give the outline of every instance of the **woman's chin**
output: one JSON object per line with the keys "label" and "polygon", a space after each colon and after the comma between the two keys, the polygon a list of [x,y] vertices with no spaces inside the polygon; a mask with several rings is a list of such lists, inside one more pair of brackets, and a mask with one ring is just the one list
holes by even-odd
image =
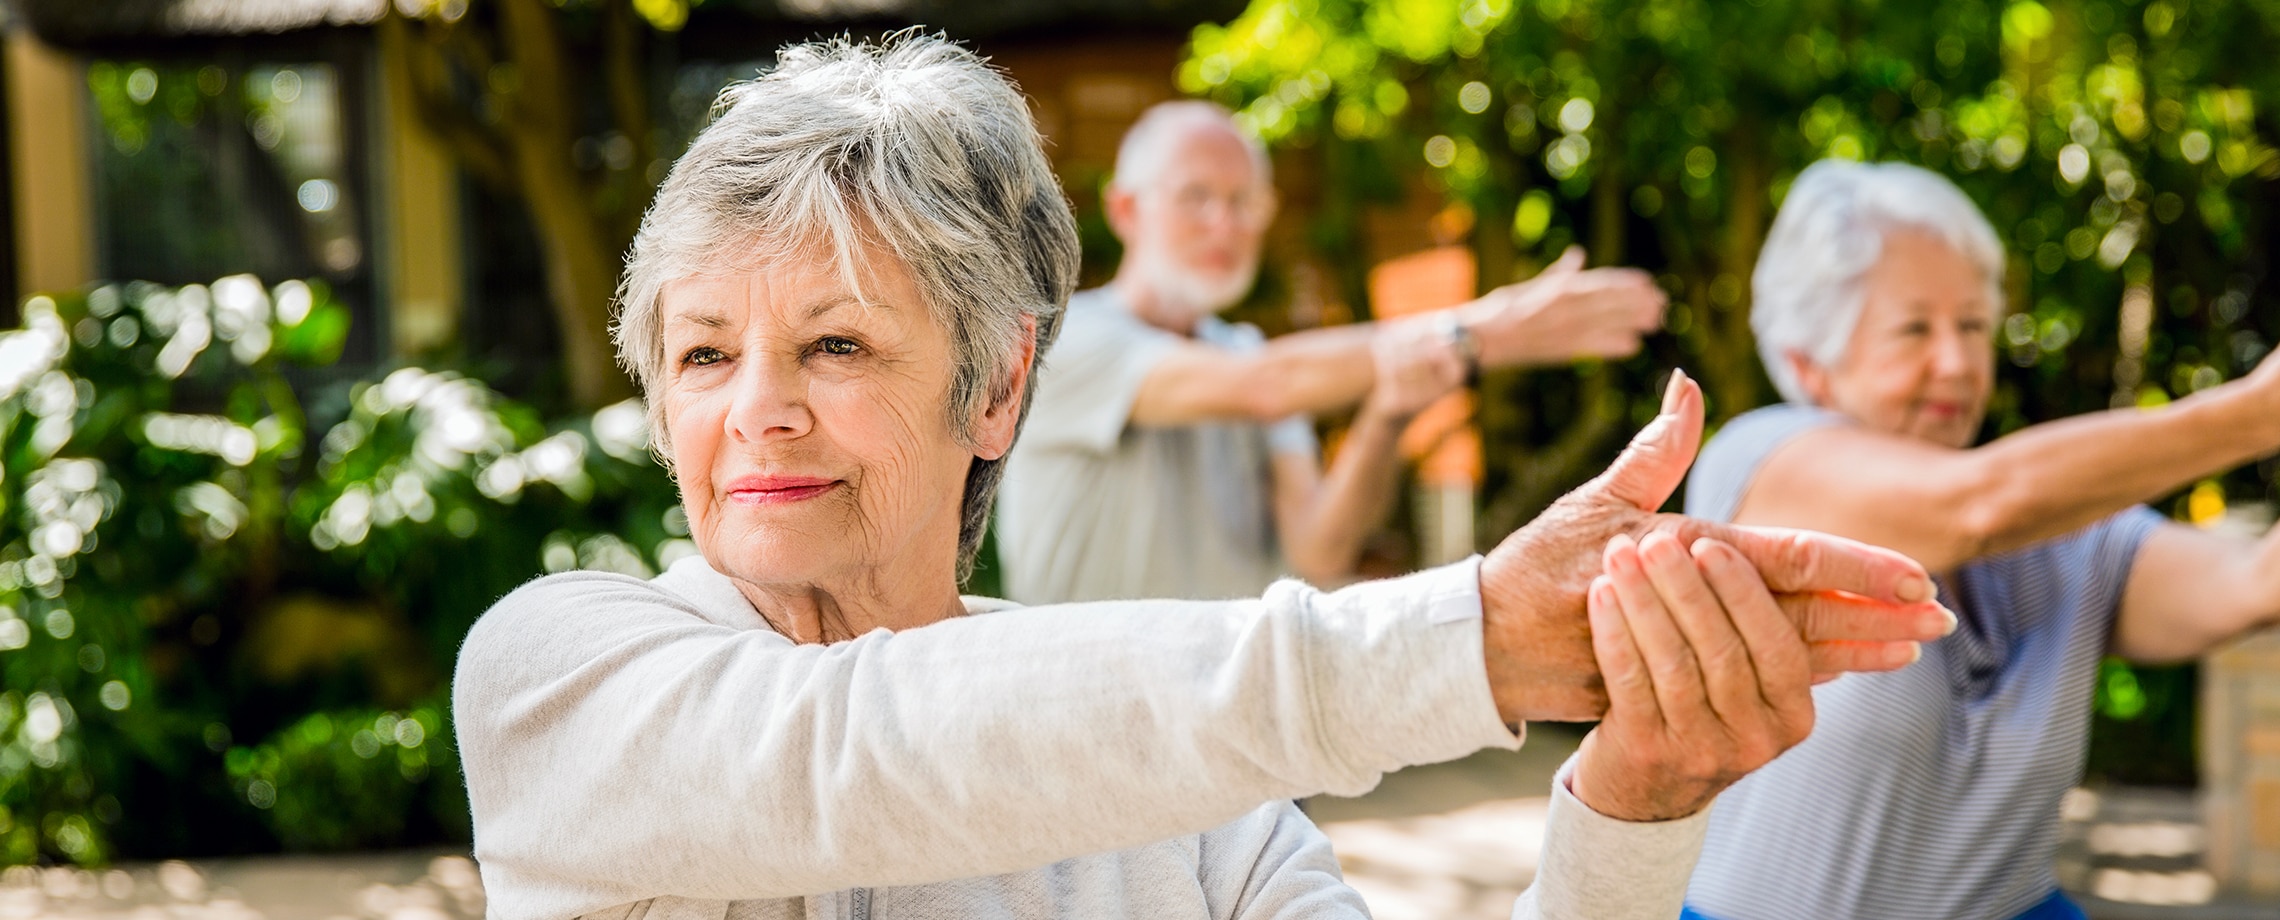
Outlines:
{"label": "woman's chin", "polygon": [[814,584],[827,580],[831,572],[847,569],[846,548],[854,533],[848,528],[837,529],[835,538],[829,530],[812,531],[807,528],[754,527],[718,534],[700,547],[707,561],[723,574],[755,585],[786,584]]}
{"label": "woman's chin", "polygon": [[832,560],[815,558],[815,554],[791,554],[755,553],[746,551],[717,559],[709,559],[724,575],[756,587],[785,586],[813,587],[830,582],[832,573],[844,569],[844,565],[835,565]]}
{"label": "woman's chin", "polygon": [[1976,441],[1979,425],[1979,418],[1959,415],[1948,415],[1935,418],[1919,419],[1912,427],[1910,434],[1918,439],[1951,448],[1962,449],[1970,447]]}

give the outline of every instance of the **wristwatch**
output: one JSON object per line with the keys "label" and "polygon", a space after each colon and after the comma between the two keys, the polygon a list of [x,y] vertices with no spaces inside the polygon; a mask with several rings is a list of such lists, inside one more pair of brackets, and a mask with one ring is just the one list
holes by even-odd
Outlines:
{"label": "wristwatch", "polygon": [[1465,366],[1465,382],[1468,387],[1477,384],[1480,370],[1480,343],[1476,334],[1452,311],[1442,311],[1437,319],[1441,334],[1458,353]]}

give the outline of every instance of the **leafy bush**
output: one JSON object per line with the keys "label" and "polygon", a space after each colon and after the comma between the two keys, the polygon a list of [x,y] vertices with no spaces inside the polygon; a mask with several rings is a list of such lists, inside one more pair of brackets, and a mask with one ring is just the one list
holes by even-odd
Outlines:
{"label": "leafy bush", "polygon": [[[440,806],[464,810],[464,798],[450,795],[451,783],[427,783],[432,773],[457,769],[445,740],[441,707],[422,707],[407,713],[373,710],[312,713],[258,747],[232,747],[225,761],[233,789],[257,809],[288,849],[345,848],[402,834],[409,816],[421,810],[421,792],[444,792]],[[344,795],[351,788],[361,794]]]}
{"label": "leafy bush", "polygon": [[325,382],[346,333],[347,316],[320,285],[236,276],[176,290],[137,283],[27,302],[23,329],[0,334],[0,861],[102,862],[117,855],[385,845],[466,835],[466,812],[443,713],[449,665],[467,628],[496,597],[543,570],[583,566],[644,574],[692,549],[668,479],[647,454],[645,412],[629,401],[586,417],[550,421],[460,376],[405,367],[373,382]]}

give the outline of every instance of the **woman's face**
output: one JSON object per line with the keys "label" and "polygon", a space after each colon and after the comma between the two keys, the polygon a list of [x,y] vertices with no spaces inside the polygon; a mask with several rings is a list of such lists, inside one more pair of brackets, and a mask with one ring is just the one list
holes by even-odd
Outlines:
{"label": "woman's face", "polygon": [[1818,404],[1844,413],[1873,428],[1959,448],[1969,446],[1976,437],[1992,389],[1994,305],[1987,300],[1984,275],[1969,260],[1946,243],[1921,232],[1902,230],[1887,235],[1880,259],[1865,278],[1865,301],[1843,359],[1835,369],[1823,369],[1801,356],[1791,357],[1801,383]]}
{"label": "woman's face", "polygon": [[849,588],[903,579],[954,586],[960,510],[967,470],[979,451],[994,458],[1004,447],[962,447],[946,418],[955,362],[949,337],[934,321],[913,280],[897,260],[871,252],[861,268],[868,303],[858,301],[835,265],[821,258],[796,259],[724,275],[690,277],[665,287],[659,303],[665,361],[661,392],[675,470],[695,542],[716,569],[755,586]]}

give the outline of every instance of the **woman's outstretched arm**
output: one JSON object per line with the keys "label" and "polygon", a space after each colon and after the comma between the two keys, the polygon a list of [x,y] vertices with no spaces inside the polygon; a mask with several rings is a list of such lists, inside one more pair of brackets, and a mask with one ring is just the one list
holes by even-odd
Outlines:
{"label": "woman's outstretched arm", "polygon": [[1324,594],[1287,581],[1257,600],[1226,603],[1140,602],[1006,610],[830,645],[796,645],[768,631],[714,625],[658,584],[587,572],[541,579],[505,598],[471,633],[455,679],[455,712],[477,830],[476,848],[502,917],[570,916],[659,895],[714,900],[773,898],[995,874],[1203,831],[1269,802],[1327,791],[1359,795],[1390,770],[1519,742],[1500,722],[1485,679],[1476,563]]}
{"label": "woman's outstretched arm", "polygon": [[[1665,409],[1609,470],[1504,542],[1490,558],[1326,594],[1286,581],[1255,601],[1115,602],[999,611],[828,645],[797,645],[763,628],[742,596],[711,572],[677,570],[654,582],[591,572],[542,578],[504,598],[470,633],[453,682],[455,717],[492,912],[503,920],[577,915],[652,898],[761,899],[987,875],[1199,832],[1276,798],[1367,791],[1385,771],[1518,742],[1504,723],[1524,718],[1595,718],[1605,710],[1581,598],[1610,535],[1663,530],[1731,540],[1808,638],[1881,652],[1850,664],[1815,661],[1815,669],[1890,668],[1905,662],[1880,653],[1951,629],[1920,568],[1891,552],[1809,534],[1756,532],[1652,515],[1683,476],[1700,434],[1700,392],[1676,380]],[[1827,591],[1867,599],[1831,608]]]}
{"label": "woman's outstretched arm", "polygon": [[2248,630],[2280,622],[2280,528],[2257,540],[2169,523],[2155,530],[2140,548],[2126,584],[2112,642],[2114,653],[2135,662],[2157,663],[2181,661],[2202,655],[2217,645]]}
{"label": "woman's outstretched arm", "polygon": [[2117,409],[2032,426],[1977,448],[1960,450],[1856,427],[1827,427],[1799,435],[1770,454],[1739,504],[1739,523],[1796,527],[1823,531],[1898,550],[1934,571],[2063,534],[2216,473],[2280,450],[2280,358],[2269,358],[2249,376],[2156,409]]}

